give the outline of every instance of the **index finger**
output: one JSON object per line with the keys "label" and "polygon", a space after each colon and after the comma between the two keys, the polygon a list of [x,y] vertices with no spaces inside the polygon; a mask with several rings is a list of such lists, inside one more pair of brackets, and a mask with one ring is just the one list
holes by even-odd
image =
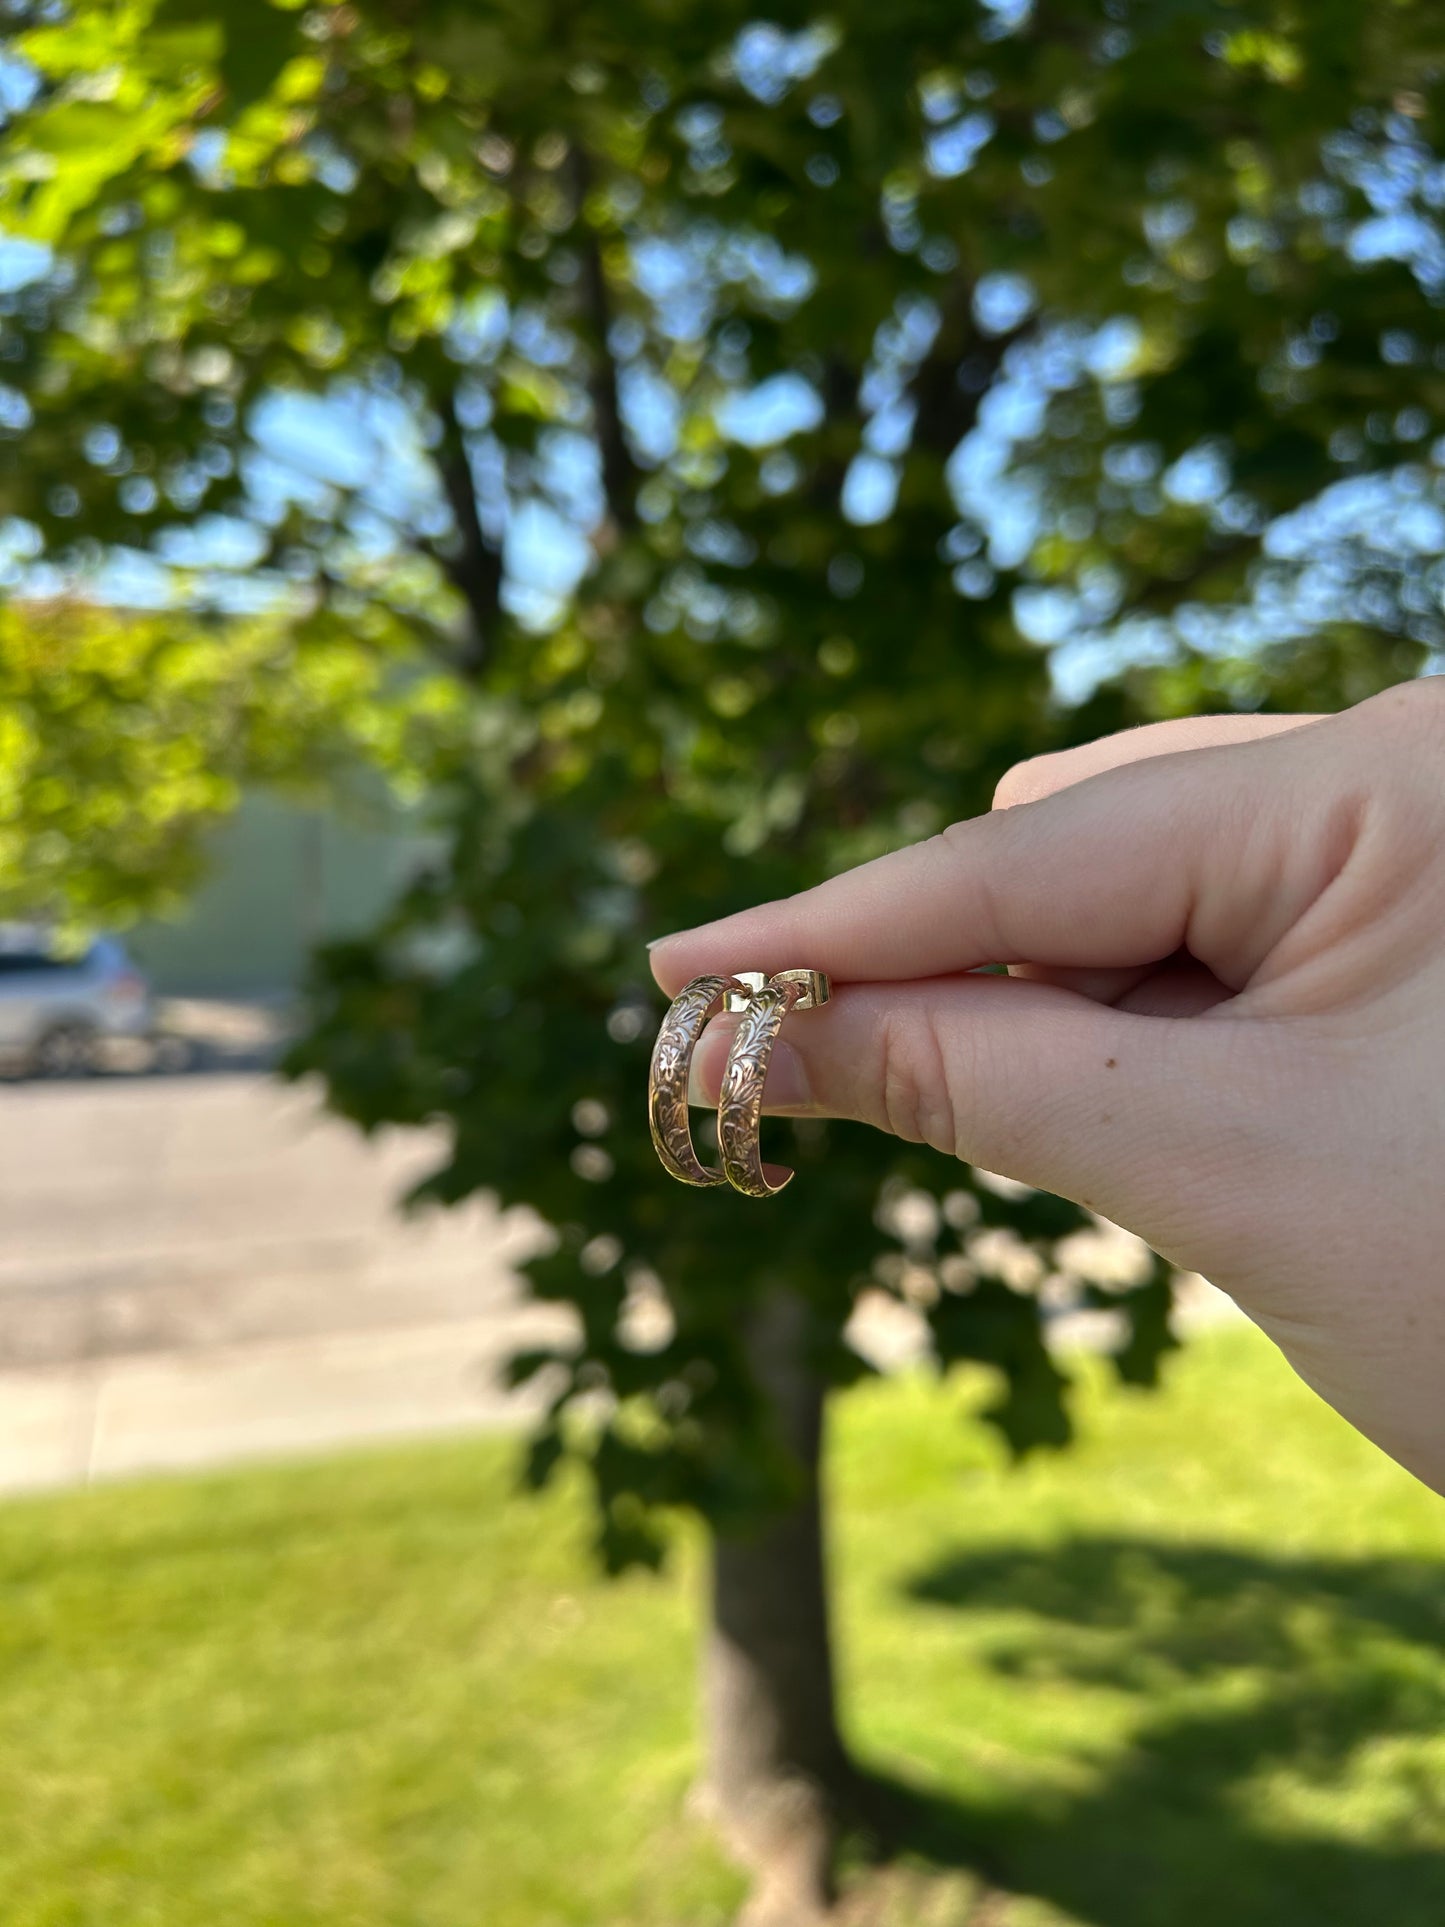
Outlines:
{"label": "index finger", "polygon": [[1198,903],[1241,905],[1244,912],[1203,918],[1194,952],[1226,983],[1241,985],[1319,884],[1307,852],[1292,871],[1292,888],[1280,884],[1280,837],[1293,834],[1301,816],[1288,806],[1293,780],[1305,773],[1305,759],[1289,756],[1265,798],[1260,757],[1284,755],[1284,744],[1248,740],[1155,753],[1084,778],[1060,792],[952,826],[933,838],[856,868],[802,893],[661,940],[652,947],[653,974],[669,994],[701,971],[812,967],[848,982],[940,977],[996,963],[1107,967],[1155,962],[1187,946]]}

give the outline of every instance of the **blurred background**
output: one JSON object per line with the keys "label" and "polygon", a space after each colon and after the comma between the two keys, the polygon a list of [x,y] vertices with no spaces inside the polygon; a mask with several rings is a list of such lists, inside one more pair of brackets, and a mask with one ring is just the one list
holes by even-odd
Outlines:
{"label": "blurred background", "polygon": [[661,1014],[645,940],[818,879],[980,810],[1016,760],[1143,721],[1217,709],[1334,709],[1445,664],[1445,41],[1435,8],[1252,0],[963,0],[752,11],[725,0],[6,0],[0,54],[0,1907],[4,1926],[577,1927],[963,1927],[1434,1927],[1445,1914],[1445,1534],[1438,1502],[1318,1406],[1220,1296],[1078,1208],[854,1126],[770,1123],[799,1178],[771,1205],[677,1188],[657,1166],[642,1120],[648,1054]]}

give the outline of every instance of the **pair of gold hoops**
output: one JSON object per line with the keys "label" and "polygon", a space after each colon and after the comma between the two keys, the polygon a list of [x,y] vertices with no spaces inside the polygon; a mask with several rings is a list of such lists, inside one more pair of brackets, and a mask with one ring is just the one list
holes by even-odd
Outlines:
{"label": "pair of gold hoops", "polygon": [[[691,981],[670,1005],[654,1046],[649,1075],[649,1120],[653,1142],[665,1170],[685,1184],[711,1187],[727,1182],[745,1196],[774,1196],[795,1174],[784,1168],[777,1183],[769,1182],[761,1158],[760,1127],[767,1063],[783,1020],[789,1013],[820,1007],[830,999],[829,979],[823,972],[790,968],[767,977],[761,972],[701,976]],[[718,1138],[723,1161],[721,1170],[702,1164],[692,1142],[688,1111],[688,1076],[694,1048],[711,1018],[723,1010],[743,1014],[725,1068],[718,1110]]]}

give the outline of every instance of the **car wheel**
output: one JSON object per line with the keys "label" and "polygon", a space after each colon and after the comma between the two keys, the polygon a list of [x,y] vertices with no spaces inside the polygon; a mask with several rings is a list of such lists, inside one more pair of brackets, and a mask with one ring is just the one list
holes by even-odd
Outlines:
{"label": "car wheel", "polygon": [[78,1021],[56,1025],[42,1036],[31,1053],[31,1069],[35,1075],[48,1078],[80,1077],[91,1074],[96,1068],[96,1033],[92,1027]]}
{"label": "car wheel", "polygon": [[196,1054],[192,1040],[172,1033],[162,1033],[152,1038],[150,1067],[153,1073],[159,1075],[185,1074],[195,1066]]}

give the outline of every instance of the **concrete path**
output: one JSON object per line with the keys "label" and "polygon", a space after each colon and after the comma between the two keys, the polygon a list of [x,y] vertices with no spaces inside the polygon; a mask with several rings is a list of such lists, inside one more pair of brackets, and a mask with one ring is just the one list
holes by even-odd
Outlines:
{"label": "concrete path", "polygon": [[0,1086],[0,1490],[16,1490],[316,1447],[343,1440],[513,1422],[526,1408],[499,1387],[498,1365],[515,1347],[569,1331],[566,1315],[522,1302],[510,1266],[538,1241],[537,1227],[521,1212],[503,1216],[485,1203],[403,1219],[395,1202],[440,1156],[440,1142],[423,1132],[386,1132],[371,1142],[319,1110],[314,1095],[251,1072]]}
{"label": "concrete path", "polygon": [[[570,1336],[569,1313],[524,1302],[511,1268],[540,1238],[536,1221],[477,1201],[463,1209],[401,1217],[397,1199],[441,1157],[441,1141],[426,1132],[383,1132],[370,1141],[320,1110],[315,1094],[252,1070],[211,1069],[170,1076],[105,1076],[78,1084],[0,1083],[0,1493],[315,1449],[349,1441],[518,1422],[529,1403],[501,1386],[501,1364],[519,1346]],[[850,1340],[883,1370],[906,1364],[923,1354],[926,1326],[911,1305],[879,1292],[864,1295],[850,1326]],[[1123,1233],[1083,1233],[1082,1269],[1102,1277],[1138,1261]],[[1232,1313],[1229,1302],[1196,1280],[1182,1310],[1191,1325]],[[1050,1338],[1061,1345],[1100,1342],[1099,1314],[1055,1320]],[[229,1061],[212,1039],[202,1063],[265,1062],[252,1037],[237,1031]],[[664,1309],[641,1301],[634,1309],[638,1343]]]}

